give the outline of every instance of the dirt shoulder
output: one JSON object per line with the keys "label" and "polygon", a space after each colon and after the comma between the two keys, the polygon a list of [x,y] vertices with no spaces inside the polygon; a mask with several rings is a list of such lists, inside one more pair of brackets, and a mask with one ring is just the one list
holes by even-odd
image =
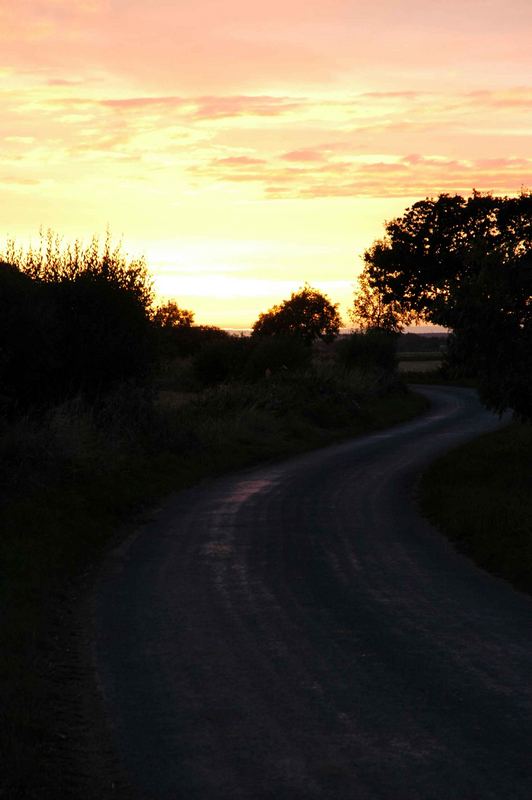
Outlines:
{"label": "dirt shoulder", "polygon": [[102,697],[95,679],[93,652],[93,617],[92,594],[98,565],[95,561],[85,573],[72,580],[51,602],[46,614],[44,628],[36,635],[33,668],[37,673],[41,705],[38,711],[37,733],[45,736],[33,742],[32,752],[28,752],[27,741],[21,744],[21,749],[14,743],[13,752],[18,754],[25,769],[12,769],[11,774],[13,779],[0,796],[12,799],[39,800],[77,798],[85,800],[135,800],[136,795],[130,790],[115,752],[108,720],[103,707]]}

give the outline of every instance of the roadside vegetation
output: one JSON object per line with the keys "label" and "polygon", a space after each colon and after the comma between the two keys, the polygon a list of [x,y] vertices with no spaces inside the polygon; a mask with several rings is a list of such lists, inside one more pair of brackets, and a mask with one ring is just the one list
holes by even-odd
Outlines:
{"label": "roadside vegetation", "polygon": [[532,595],[532,425],[513,423],[507,427],[479,438],[452,451],[431,465],[423,477],[420,487],[420,501],[423,512],[458,548],[486,570],[511,582],[516,588]]}
{"label": "roadside vegetation", "polygon": [[251,337],[236,337],[212,326],[194,326],[194,314],[172,301],[155,307],[148,270],[142,260],[129,261],[119,249],[93,241],[89,247],[65,247],[50,234],[36,251],[20,252],[11,246],[0,265],[1,388],[0,405],[0,540],[3,659],[0,668],[2,719],[0,743],[7,767],[4,792],[13,797],[45,797],[49,786],[59,792],[56,753],[59,666],[56,642],[51,641],[50,618],[69,614],[69,585],[93,566],[115,535],[164,494],[226,471],[284,456],[408,419],[425,408],[425,400],[408,391],[396,372],[395,335],[373,330],[337,339],[340,320],[336,306],[309,285],[260,316]]}

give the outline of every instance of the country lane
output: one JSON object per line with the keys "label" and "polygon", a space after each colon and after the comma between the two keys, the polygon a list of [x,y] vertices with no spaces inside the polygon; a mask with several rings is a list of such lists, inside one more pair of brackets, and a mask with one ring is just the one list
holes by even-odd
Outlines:
{"label": "country lane", "polygon": [[502,423],[481,407],[472,390],[450,387],[417,387],[432,403],[429,412],[409,423],[302,455],[207,482],[171,497],[143,528],[109,555],[102,569],[95,593],[95,664],[116,746],[133,788],[146,800],[509,800],[532,799],[532,600],[483,572],[459,554],[417,513],[415,500],[416,482],[422,468],[444,451]]}

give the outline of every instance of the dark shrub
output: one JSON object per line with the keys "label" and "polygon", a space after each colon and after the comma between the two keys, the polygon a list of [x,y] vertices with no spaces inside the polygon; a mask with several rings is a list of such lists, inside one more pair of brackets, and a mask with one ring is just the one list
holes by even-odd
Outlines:
{"label": "dark shrub", "polygon": [[283,371],[291,371],[304,368],[309,365],[312,353],[310,348],[300,339],[292,336],[276,336],[274,337],[254,337],[245,369],[245,376],[252,380],[256,380],[264,377],[269,374],[273,374]]}
{"label": "dark shrub", "polygon": [[58,353],[62,365],[61,391],[67,396],[81,392],[89,396],[95,396],[124,381],[145,381],[149,374],[151,359],[149,320],[144,307],[135,294],[128,292],[102,274],[83,273],[70,280],[64,280],[53,287],[56,300],[58,324]]}
{"label": "dark shrub", "polygon": [[400,333],[397,340],[397,353],[411,352],[420,353],[440,351],[444,351],[447,344],[448,338],[448,334],[432,335],[415,334],[410,332]]}
{"label": "dark shrub", "polygon": [[229,337],[209,342],[202,347],[195,355],[193,359],[193,368],[196,379],[204,386],[212,386],[233,379],[242,375],[250,348],[250,338],[230,336]]}
{"label": "dark shrub", "polygon": [[55,310],[49,287],[38,281],[33,280],[11,265],[0,263],[0,394],[3,405],[10,409],[21,408],[53,398],[56,379],[60,366],[57,351]]}
{"label": "dark shrub", "polygon": [[348,368],[354,367],[364,370],[381,369],[387,371],[394,371],[397,363],[396,350],[396,334],[379,329],[370,329],[364,332],[355,332],[341,339],[337,344],[337,350],[340,361]]}
{"label": "dark shrub", "polygon": [[21,408],[62,400],[80,393],[93,398],[124,382],[144,382],[149,373],[152,360],[150,317],[152,298],[151,281],[143,259],[127,262],[119,247],[112,250],[108,237],[101,249],[96,238],[85,250],[79,243],[63,248],[60,240],[50,232],[41,238],[40,248],[23,253],[10,246],[11,266],[3,264],[0,270],[0,392],[10,408]]}
{"label": "dark shrub", "polygon": [[215,326],[178,326],[176,327],[161,327],[155,328],[156,345],[158,354],[161,360],[179,357],[186,357],[197,354],[205,345],[215,342],[226,341],[232,337],[229,333]]}

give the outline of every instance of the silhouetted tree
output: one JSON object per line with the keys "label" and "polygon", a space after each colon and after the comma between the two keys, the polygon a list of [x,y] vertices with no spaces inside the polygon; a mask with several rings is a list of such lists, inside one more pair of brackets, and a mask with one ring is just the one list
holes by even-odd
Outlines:
{"label": "silhouetted tree", "polygon": [[165,329],[189,328],[193,323],[195,313],[189,310],[180,308],[175,300],[170,300],[155,309],[152,316],[153,323],[158,327]]}
{"label": "silhouetted tree", "polygon": [[371,287],[367,272],[363,271],[358,278],[358,287],[355,291],[353,305],[348,313],[356,329],[360,331],[377,330],[392,332],[399,332],[402,326],[412,320],[412,315],[405,313],[397,300],[385,301],[381,292]]}
{"label": "silhouetted tree", "polygon": [[416,203],[401,216],[387,223],[385,237],[375,243],[364,255],[365,264],[364,277],[370,290],[377,293],[383,303],[399,303],[401,312],[450,327],[461,317],[462,311],[460,301],[462,294],[467,297],[473,281],[480,277],[485,284],[487,264],[513,269],[532,251],[532,194],[526,192],[517,198],[496,197],[475,192],[468,198],[442,194],[436,200],[428,199]]}
{"label": "silhouetted tree", "polygon": [[311,344],[315,339],[319,338],[327,342],[331,341],[338,335],[341,323],[341,319],[338,312],[338,304],[333,304],[328,297],[305,283],[305,286],[282,303],[274,306],[267,312],[261,314],[253,326],[252,336],[296,336],[307,344]]}
{"label": "silhouetted tree", "polygon": [[530,268],[532,249],[532,193],[524,193],[515,198],[491,196],[475,192],[469,197],[443,195],[416,203],[401,216],[385,224],[386,235],[365,253],[364,281],[371,292],[375,293],[383,304],[398,304],[404,320],[426,320],[453,329],[448,358],[450,368],[466,370],[478,376],[480,393],[487,406],[499,411],[512,407],[521,417],[532,418],[530,390],[530,353],[532,349],[532,314]]}
{"label": "silhouetted tree", "polygon": [[165,360],[189,354],[194,351],[194,339],[198,332],[192,329],[194,315],[192,311],[180,308],[175,300],[170,300],[155,308],[151,318],[156,348],[159,358]]}

